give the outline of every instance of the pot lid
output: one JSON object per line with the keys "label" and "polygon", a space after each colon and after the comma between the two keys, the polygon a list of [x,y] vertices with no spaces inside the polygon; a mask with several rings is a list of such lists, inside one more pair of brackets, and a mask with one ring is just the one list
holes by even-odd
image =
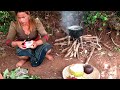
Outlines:
{"label": "pot lid", "polygon": [[73,26],[69,26],[68,29],[71,30],[79,30],[83,27],[76,25],[71,25]]}

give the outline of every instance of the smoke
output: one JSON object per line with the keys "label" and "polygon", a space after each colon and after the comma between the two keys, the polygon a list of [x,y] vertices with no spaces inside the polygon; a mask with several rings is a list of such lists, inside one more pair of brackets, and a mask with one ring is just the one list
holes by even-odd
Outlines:
{"label": "smoke", "polygon": [[61,11],[61,17],[62,15],[61,20],[61,24],[60,24],[64,31],[68,34],[70,32],[66,29],[70,26],[75,25],[80,25],[81,21],[82,21],[83,11]]}

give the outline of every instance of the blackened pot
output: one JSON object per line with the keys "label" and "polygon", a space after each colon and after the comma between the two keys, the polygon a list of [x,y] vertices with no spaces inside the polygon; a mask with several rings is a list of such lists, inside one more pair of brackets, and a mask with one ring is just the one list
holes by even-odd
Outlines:
{"label": "blackened pot", "polygon": [[69,27],[68,26],[69,34],[72,38],[78,38],[83,35],[83,28],[82,27],[77,25],[74,25]]}

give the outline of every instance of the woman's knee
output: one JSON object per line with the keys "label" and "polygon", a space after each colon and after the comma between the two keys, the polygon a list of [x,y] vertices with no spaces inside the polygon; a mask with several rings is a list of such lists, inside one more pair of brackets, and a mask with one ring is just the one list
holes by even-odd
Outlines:
{"label": "woman's knee", "polygon": [[18,56],[19,59],[29,59],[29,57],[27,56]]}

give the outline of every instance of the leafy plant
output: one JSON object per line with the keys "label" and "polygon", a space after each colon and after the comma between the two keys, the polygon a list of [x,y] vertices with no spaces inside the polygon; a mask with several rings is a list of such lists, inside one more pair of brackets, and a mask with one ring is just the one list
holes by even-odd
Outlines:
{"label": "leafy plant", "polygon": [[[84,17],[83,17],[85,24],[94,24],[98,19],[102,20],[102,22],[109,20],[108,19],[108,15],[107,14],[100,11],[90,11],[86,12]],[[105,25],[105,24],[104,23],[104,25]]]}
{"label": "leafy plant", "polygon": [[13,69],[10,71],[7,69],[3,72],[3,78],[6,79],[39,79],[41,78],[35,75],[28,75],[28,70],[27,69],[18,67],[19,68]]}
{"label": "leafy plant", "polygon": [[[106,23],[108,20],[108,16],[106,12],[102,11],[86,11],[83,17],[84,22],[85,26],[86,27],[87,27],[91,30],[96,27],[97,30],[102,31],[103,30],[106,25],[107,27],[107,23]],[[90,27],[91,27],[91,28],[90,29]]]}
{"label": "leafy plant", "polygon": [[7,11],[0,11],[0,32],[3,32],[5,35],[8,31],[9,27],[11,21],[16,19]]}

